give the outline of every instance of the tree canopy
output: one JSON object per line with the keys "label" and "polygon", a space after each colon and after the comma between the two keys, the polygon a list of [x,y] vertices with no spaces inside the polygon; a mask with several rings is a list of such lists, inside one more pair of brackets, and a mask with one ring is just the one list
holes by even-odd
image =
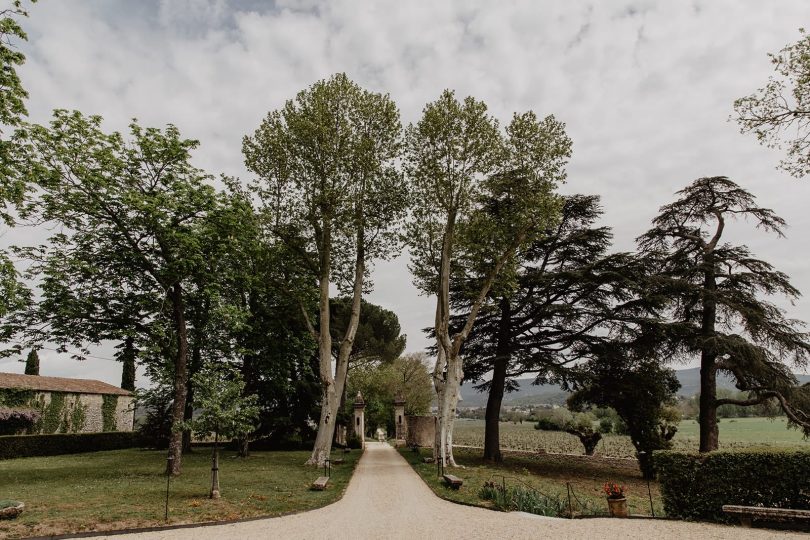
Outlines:
{"label": "tree canopy", "polygon": [[[318,346],[320,363],[319,372],[322,389],[321,416],[310,463],[322,465],[330,454],[336,419],[360,316],[362,293],[371,286],[368,274],[374,260],[395,255],[398,242],[397,226],[403,218],[407,202],[405,186],[397,167],[401,143],[399,112],[389,96],[364,90],[342,73],[319,81],[287,102],[282,109],[269,113],[255,133],[242,141],[247,168],[258,176],[257,188],[263,202],[268,229],[276,241],[284,243],[298,258],[301,267],[319,287],[318,316],[315,323],[302,304],[302,313]],[[338,359],[333,373],[330,289],[332,281],[351,298],[351,313],[344,333],[339,340]]]}
{"label": "tree canopy", "polygon": [[707,177],[698,179],[677,193],[678,200],[662,207],[650,230],[638,239],[639,249],[655,270],[649,285],[664,302],[666,317],[653,340],[668,344],[673,358],[691,359],[699,353],[701,361],[700,450],[705,451],[716,450],[718,444],[717,407],[735,401],[716,397],[716,375],[719,370],[734,377],[738,389],[750,392],[751,398],[744,403],[755,404],[772,397],[779,399],[789,419],[810,431],[806,394],[810,389],[798,387],[790,366],[804,368],[810,356],[810,342],[801,322],[787,318],[783,310],[768,300],[770,296],[779,294],[791,299],[798,297],[799,291],[789,283],[788,276],[765,261],[755,258],[745,246],[723,242],[723,235],[731,220],[744,218],[763,230],[781,236],[785,222],[771,210],[757,205],[754,196],[726,177]]}
{"label": "tree canopy", "polygon": [[786,148],[786,156],[780,164],[782,169],[797,178],[807,176],[810,172],[810,37],[804,29],[800,29],[800,40],[786,46],[776,54],[769,54],[775,74],[770,77],[766,85],[748,96],[737,99],[734,103],[737,121],[743,133],[752,132],[761,144],[773,148]]}

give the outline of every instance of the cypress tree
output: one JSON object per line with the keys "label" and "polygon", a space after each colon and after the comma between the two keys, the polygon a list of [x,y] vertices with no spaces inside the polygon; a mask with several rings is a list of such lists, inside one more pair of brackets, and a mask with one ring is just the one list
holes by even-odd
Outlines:
{"label": "cypress tree", "polygon": [[32,349],[29,353],[26,359],[25,364],[25,375],[39,375],[39,371],[40,363],[38,355],[36,349]]}

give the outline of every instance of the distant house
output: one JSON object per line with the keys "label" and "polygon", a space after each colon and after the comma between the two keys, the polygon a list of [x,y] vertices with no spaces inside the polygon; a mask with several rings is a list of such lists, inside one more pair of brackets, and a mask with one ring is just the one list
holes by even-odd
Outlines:
{"label": "distant house", "polygon": [[44,434],[61,433],[81,433],[111,431],[133,431],[133,393],[100,381],[92,380],[6,373],[0,373],[0,408],[13,409],[33,409],[39,411],[39,419],[31,431]]}

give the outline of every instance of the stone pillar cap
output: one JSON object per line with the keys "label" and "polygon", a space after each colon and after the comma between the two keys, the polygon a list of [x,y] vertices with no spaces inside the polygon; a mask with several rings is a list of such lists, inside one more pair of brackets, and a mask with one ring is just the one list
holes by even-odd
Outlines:
{"label": "stone pillar cap", "polygon": [[405,404],[405,400],[404,396],[401,391],[399,391],[395,394],[394,401],[394,405],[397,406],[401,406]]}
{"label": "stone pillar cap", "polygon": [[354,402],[354,408],[359,409],[361,409],[365,407],[365,403],[361,393],[359,390],[358,392]]}

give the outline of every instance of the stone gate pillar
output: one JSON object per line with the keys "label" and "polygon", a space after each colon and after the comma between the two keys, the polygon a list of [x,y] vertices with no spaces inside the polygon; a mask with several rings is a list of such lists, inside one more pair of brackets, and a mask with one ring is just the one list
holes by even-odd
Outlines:
{"label": "stone gate pillar", "polygon": [[359,390],[353,405],[354,410],[353,433],[359,437],[361,448],[365,448],[365,430],[364,415],[365,403]]}
{"label": "stone gate pillar", "polygon": [[395,440],[404,442],[407,437],[407,424],[405,418],[405,399],[401,392],[399,392],[395,395],[394,402],[394,412],[395,434]]}

